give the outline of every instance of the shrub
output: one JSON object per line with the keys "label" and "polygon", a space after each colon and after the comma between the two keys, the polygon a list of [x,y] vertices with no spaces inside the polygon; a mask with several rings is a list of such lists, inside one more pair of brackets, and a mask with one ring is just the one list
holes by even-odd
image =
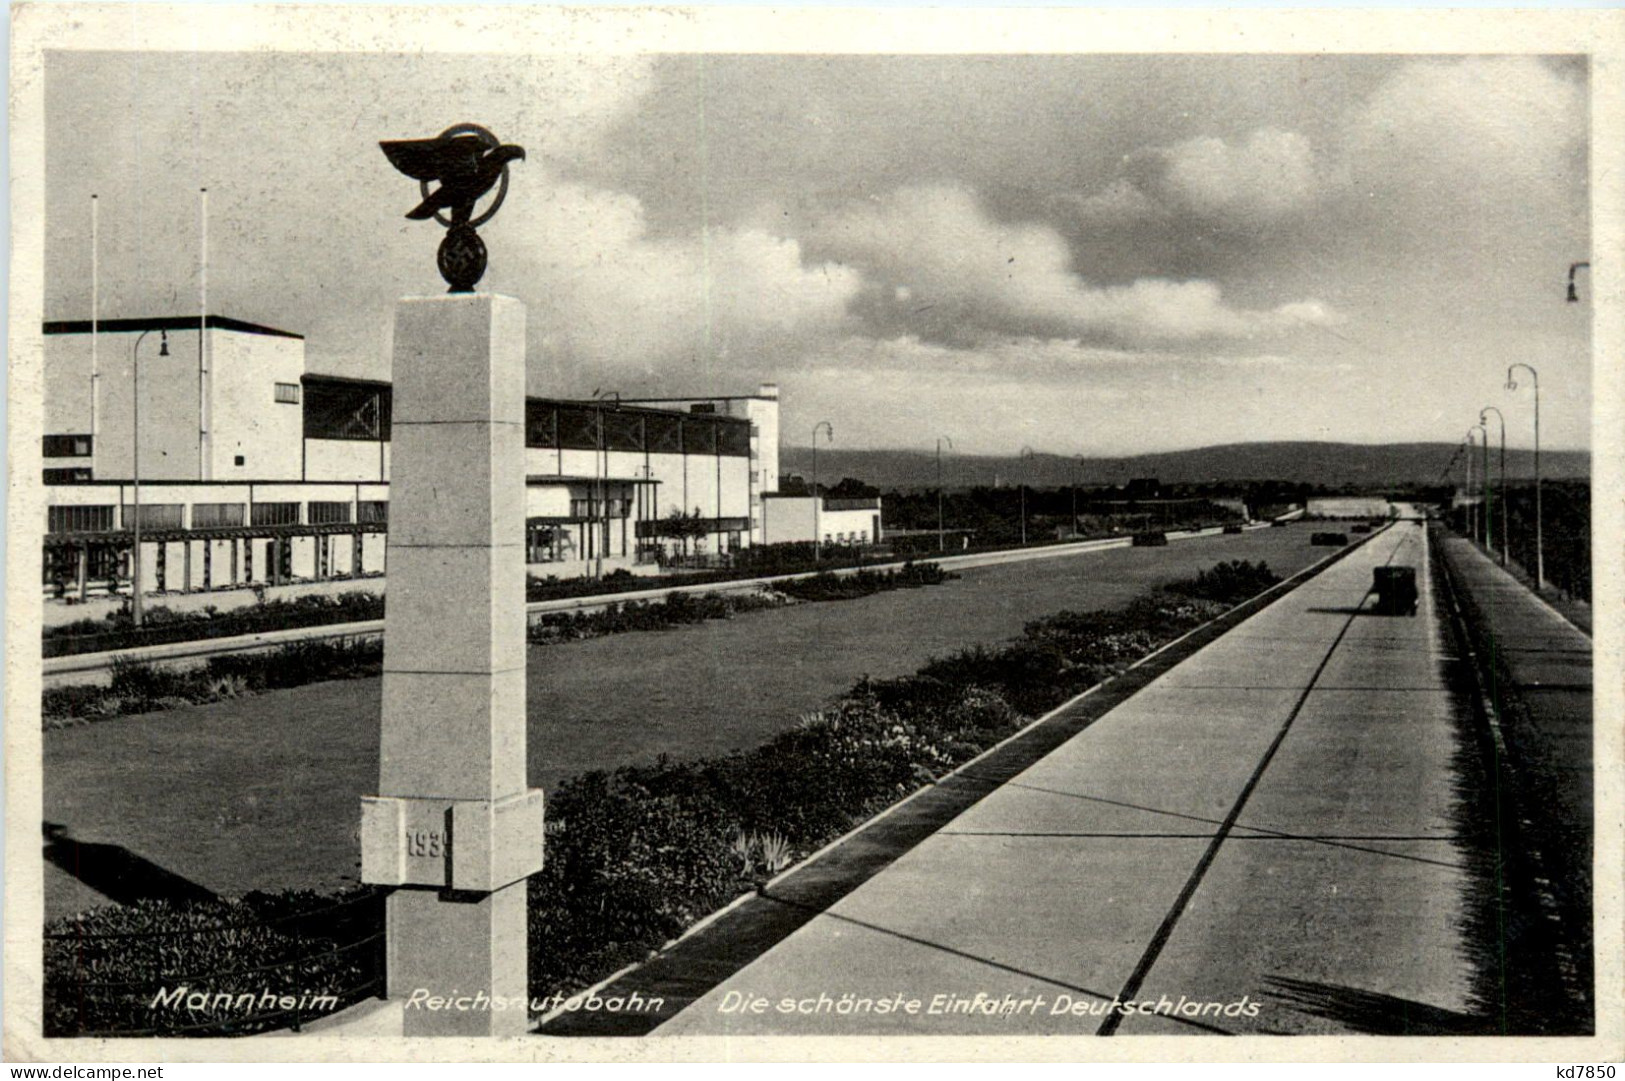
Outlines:
{"label": "shrub", "polygon": [[130,648],[173,642],[235,636],[272,630],[381,619],[384,613],[384,597],[366,591],[350,591],[336,595],[314,594],[272,601],[265,600],[263,585],[255,590],[256,604],[223,612],[211,605],[200,612],[177,612],[163,605],[145,609],[143,627],[135,627],[128,607],[111,613],[103,620],[82,620],[43,629],[43,653],[47,657]]}
{"label": "shrub", "polygon": [[113,661],[111,685],[104,687],[89,685],[46,689],[42,695],[42,714],[46,729],[74,723],[236,698],[269,689],[290,687],[323,680],[362,678],[382,672],[382,640],[374,638],[295,642],[264,653],[228,654],[211,658],[203,665],[180,669],[139,663],[120,658]]}
{"label": "shrub", "polygon": [[[376,993],[382,974],[382,896],[365,889],[327,897],[304,891],[249,895],[239,901],[143,901],[127,906],[106,906],[46,924],[44,948],[44,1032],[48,1036],[118,1035],[239,1035],[279,1028],[331,1012]],[[196,1010],[153,1005],[156,994],[183,986],[212,993],[252,994],[255,1004],[247,1009],[214,1007]],[[261,1006],[260,996],[267,991],[275,997],[333,995],[337,1000],[288,1010],[279,1002]]]}
{"label": "shrub", "polygon": [[1270,570],[1266,563],[1260,562],[1256,565],[1248,561],[1234,560],[1220,563],[1209,570],[1199,572],[1196,578],[1174,583],[1167,587],[1168,591],[1176,594],[1229,604],[1239,603],[1278,583],[1281,579]]}

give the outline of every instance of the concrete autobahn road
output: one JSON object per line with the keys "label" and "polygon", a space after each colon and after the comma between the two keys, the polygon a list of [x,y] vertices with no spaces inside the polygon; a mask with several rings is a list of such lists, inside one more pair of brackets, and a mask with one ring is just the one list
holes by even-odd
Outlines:
{"label": "concrete autobahn road", "polygon": [[[293,642],[327,640],[360,640],[381,636],[385,622],[380,619],[263,632],[229,637],[193,640],[118,650],[46,658],[43,662],[43,686],[48,687],[107,682],[114,661],[166,665],[201,662],[212,656],[268,651]],[[594,612],[613,604],[660,600],[674,593],[748,593],[776,583],[810,577],[817,571],[726,581],[618,592],[611,595],[565,598],[528,603],[527,614],[532,617],[559,612]],[[1125,536],[1017,549],[959,555],[922,555],[919,561],[933,561],[950,570],[1077,555],[1130,546],[1131,538]],[[1166,534],[1171,542],[1220,535],[1220,528],[1170,532]],[[873,571],[895,570],[905,564],[900,560],[861,568]],[[833,572],[843,576],[857,573],[860,568],[843,568]]]}
{"label": "concrete autobahn road", "polygon": [[[657,1029],[663,1034],[1068,1034],[1454,1032],[1474,1026],[1468,857],[1457,837],[1453,788],[1460,707],[1440,675],[1444,641],[1431,596],[1423,527],[1403,521],[1173,668]],[[1375,566],[1416,566],[1424,594],[1416,617],[1375,616],[1369,591]],[[920,1012],[837,1011],[846,994],[855,1002],[919,998]],[[1149,1004],[1165,1013],[1125,1012],[1112,1002]],[[759,999],[769,1004],[759,1013],[735,1007]]]}

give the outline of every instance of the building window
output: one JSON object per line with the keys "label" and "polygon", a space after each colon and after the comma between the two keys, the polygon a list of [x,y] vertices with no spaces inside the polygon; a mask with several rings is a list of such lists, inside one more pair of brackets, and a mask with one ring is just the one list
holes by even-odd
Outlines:
{"label": "building window", "polygon": [[713,443],[716,453],[728,456],[747,457],[751,449],[748,423],[731,420],[723,420],[718,423]]}
{"label": "building window", "polygon": [[299,523],[299,502],[277,502],[275,503],[256,503],[252,504],[251,525],[258,526],[294,525]]}
{"label": "building window", "polygon": [[300,404],[300,388],[298,384],[277,382],[275,386],[275,399],[276,403],[295,404]]}
{"label": "building window", "polygon": [[558,427],[557,408],[540,400],[527,398],[525,410],[526,422],[526,446],[537,448],[555,448],[557,444]]}
{"label": "building window", "polygon": [[668,413],[655,413],[645,417],[645,431],[648,450],[652,453],[681,453],[683,449],[681,429],[681,417]]}
{"label": "building window", "polygon": [[92,481],[92,471],[88,468],[48,468],[43,470],[43,483],[49,485],[84,483]]}
{"label": "building window", "polygon": [[109,531],[113,529],[113,505],[99,506],[48,506],[48,533],[54,534],[84,532]]}
{"label": "building window", "polygon": [[571,499],[571,517],[580,520],[595,520],[601,518],[623,518],[628,516],[631,501],[623,498],[607,498],[601,501],[588,498]]}
{"label": "building window", "polygon": [[242,455],[236,455],[234,458],[234,465],[237,467],[241,467],[245,465],[245,457]]}
{"label": "building window", "polygon": [[381,441],[390,439],[392,413],[392,388],[372,384],[331,381],[309,381],[303,389],[303,430],[306,438],[360,441]]}
{"label": "building window", "polygon": [[192,509],[192,529],[241,527],[244,523],[244,503],[194,503]]}
{"label": "building window", "polygon": [[[143,529],[183,529],[183,516],[184,506],[180,504],[151,504],[143,503],[140,507],[140,524]],[[132,528],[135,520],[135,506],[131,504],[124,504],[122,510],[122,519],[126,529]]]}
{"label": "building window", "polygon": [[559,407],[557,417],[559,446],[563,449],[577,450],[586,449],[596,449],[600,446],[599,435],[599,416],[596,408],[580,405],[567,405]]}
{"label": "building window", "polygon": [[88,435],[67,435],[59,434],[43,436],[43,456],[48,458],[71,457],[89,457],[92,453],[92,437]]}
{"label": "building window", "polygon": [[357,505],[357,521],[363,523],[388,523],[388,501],[379,500],[377,501],[360,501]]}
{"label": "building window", "polygon": [[307,505],[307,520],[309,524],[347,524],[351,522],[351,504],[346,501],[310,501]]}

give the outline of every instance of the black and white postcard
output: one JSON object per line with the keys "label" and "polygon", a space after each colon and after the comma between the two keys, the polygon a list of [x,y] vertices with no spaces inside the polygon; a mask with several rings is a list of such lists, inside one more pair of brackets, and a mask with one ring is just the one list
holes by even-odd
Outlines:
{"label": "black and white postcard", "polygon": [[14,1060],[1043,1058],[1616,1061],[1622,1049],[1621,309],[1622,30],[1619,11],[888,10],[24,4],[13,8],[6,710],[5,1052]]}

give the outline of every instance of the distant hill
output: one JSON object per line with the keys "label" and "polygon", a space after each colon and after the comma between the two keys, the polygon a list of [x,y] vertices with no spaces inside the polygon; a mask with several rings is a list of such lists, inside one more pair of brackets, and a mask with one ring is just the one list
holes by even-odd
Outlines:
{"label": "distant hill", "polygon": [[[1039,486],[1124,484],[1132,478],[1153,477],[1164,483],[1278,481],[1336,486],[1385,486],[1415,483],[1436,483],[1459,449],[1455,443],[1416,443],[1374,445],[1322,442],[1268,442],[1235,444],[1118,458],[1073,458],[1044,454],[1030,458],[944,454],[943,481],[948,488],[1024,483]],[[850,476],[883,489],[934,487],[937,479],[934,453],[896,450],[850,450],[820,447],[818,454],[819,480],[828,485]],[[1589,451],[1542,451],[1542,474],[1548,478],[1586,478],[1591,470]],[[812,459],[807,447],[781,447],[781,473],[808,476]],[[1514,480],[1533,478],[1533,452],[1508,448],[1507,472]],[[1490,451],[1491,470],[1498,469],[1496,448]],[[1463,470],[1458,460],[1452,475],[1459,481]],[[1480,461],[1475,451],[1473,467],[1476,479]]]}

